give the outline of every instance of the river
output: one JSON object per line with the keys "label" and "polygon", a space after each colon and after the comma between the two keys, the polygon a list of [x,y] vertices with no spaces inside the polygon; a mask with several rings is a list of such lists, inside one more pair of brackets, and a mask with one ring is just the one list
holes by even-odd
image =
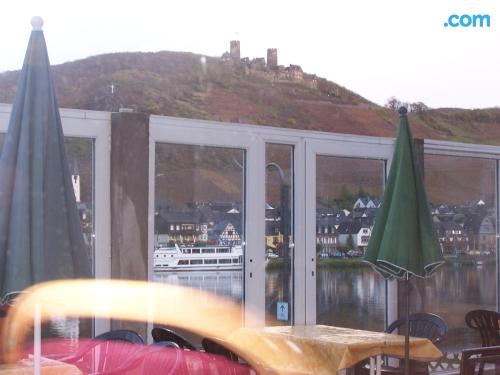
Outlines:
{"label": "river", "polygon": [[[479,344],[477,335],[465,326],[464,316],[467,311],[477,308],[496,309],[495,289],[496,271],[494,262],[489,262],[482,265],[459,263],[447,263],[430,279],[414,282],[411,298],[412,312],[423,311],[436,313],[445,319],[449,326],[448,338],[445,342],[445,349],[455,350],[464,346],[473,346]],[[317,274],[317,323],[380,331],[384,329],[385,291],[385,281],[377,274],[366,267],[347,267],[343,268],[319,268]],[[163,272],[154,274],[154,281],[176,284],[209,291],[218,295],[240,302],[243,297],[243,279],[241,271],[207,271],[205,272]],[[274,301],[280,291],[282,283],[280,271],[270,269],[266,274],[266,302],[268,314],[273,314],[274,305],[268,301]]]}

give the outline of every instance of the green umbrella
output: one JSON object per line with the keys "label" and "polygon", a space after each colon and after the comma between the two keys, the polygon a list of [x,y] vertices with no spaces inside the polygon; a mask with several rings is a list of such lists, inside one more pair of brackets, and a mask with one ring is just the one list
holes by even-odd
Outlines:
{"label": "green umbrella", "polygon": [[71,278],[87,278],[92,276],[91,265],[84,241],[64,145],[64,136],[42,27],[43,21],[38,16],[32,19],[33,30],[31,34],[12,109],[7,133],[0,157],[0,297],[12,291],[20,291],[34,284],[49,280]]}
{"label": "green umbrella", "polygon": [[[424,278],[429,276],[444,262],[441,249],[429,210],[429,206],[418,160],[415,154],[413,139],[408,121],[406,107],[399,108],[400,123],[391,167],[381,207],[379,210],[364,259],[369,264],[386,279],[398,278],[406,280],[407,287],[410,275]],[[405,347],[405,373],[409,374],[409,336],[407,328]],[[409,301],[409,289],[407,288],[406,299],[406,326],[408,329]]]}

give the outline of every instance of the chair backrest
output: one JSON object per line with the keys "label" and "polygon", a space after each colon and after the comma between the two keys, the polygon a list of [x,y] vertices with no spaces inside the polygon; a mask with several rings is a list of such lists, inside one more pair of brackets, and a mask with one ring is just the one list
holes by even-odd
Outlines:
{"label": "chair backrest", "polygon": [[144,346],[144,341],[140,335],[133,331],[127,330],[114,330],[103,333],[97,336],[84,346],[75,354],[65,358],[59,358],[60,361],[72,363],[78,366],[83,373],[91,373],[95,375],[112,375],[124,373],[137,367],[142,363],[143,357],[140,353]]}
{"label": "chair backrest", "polygon": [[151,332],[154,342],[166,341],[170,341],[176,343],[181,349],[196,350],[195,346],[182,336],[179,334],[169,329],[162,327],[154,327]]}
{"label": "chair backrest", "polygon": [[[495,364],[495,374],[499,373],[498,372],[497,367],[500,363],[500,346],[494,346],[490,347],[467,349],[463,350],[462,352],[460,364],[460,375],[473,375],[482,373],[485,364]],[[476,373],[476,367],[478,370]]]}
{"label": "chair backrest", "polygon": [[[417,337],[426,338],[430,340],[435,344],[439,343],[445,339],[448,329],[446,322],[442,318],[437,315],[429,313],[418,313],[409,315],[409,332],[410,336]],[[406,322],[406,318],[404,317],[393,322],[386,330],[387,333],[391,333],[398,329],[405,329]]]}
{"label": "chair backrest", "polygon": [[239,357],[234,353],[230,350],[225,347],[222,343],[220,343],[213,339],[203,338],[201,344],[206,353],[208,353],[222,356],[232,361],[237,362]]}
{"label": "chair backrest", "polygon": [[467,313],[465,317],[465,321],[467,326],[478,331],[481,337],[482,345],[483,347],[494,346],[500,345],[499,321],[500,317],[500,313],[495,311],[485,310],[478,309],[480,310],[473,310]]}
{"label": "chair backrest", "polygon": [[180,346],[176,343],[172,341],[159,341],[151,344],[150,346],[159,347],[169,348],[180,349]]}
{"label": "chair backrest", "polygon": [[103,333],[95,337],[94,340],[111,341],[123,341],[128,342],[134,344],[144,344],[143,338],[137,333],[130,330],[122,329],[120,330],[114,330]]}

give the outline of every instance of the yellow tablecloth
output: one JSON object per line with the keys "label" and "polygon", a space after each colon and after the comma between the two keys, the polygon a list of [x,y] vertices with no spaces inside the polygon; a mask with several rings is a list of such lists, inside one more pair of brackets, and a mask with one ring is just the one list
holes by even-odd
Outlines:
{"label": "yellow tablecloth", "polygon": [[[41,375],[81,375],[82,373],[76,366],[52,360],[43,358],[41,362]],[[0,375],[33,375],[34,373],[33,361],[29,359],[15,363],[11,364],[0,364]]]}
{"label": "yellow tablecloth", "polygon": [[[339,370],[351,367],[363,359],[382,354],[399,357],[404,357],[404,336],[360,330],[320,325],[313,325],[309,326],[282,326],[259,328],[242,328],[231,335],[228,339],[231,345],[239,348],[244,353],[249,353],[256,358],[262,360],[264,366],[274,369],[280,372],[308,374],[332,374]],[[417,360],[434,360],[439,358],[443,355],[428,339],[410,338],[410,358]]]}

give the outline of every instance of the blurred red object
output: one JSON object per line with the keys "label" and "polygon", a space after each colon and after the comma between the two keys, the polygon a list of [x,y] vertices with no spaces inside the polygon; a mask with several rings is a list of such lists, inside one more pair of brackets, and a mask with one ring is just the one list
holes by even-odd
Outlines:
{"label": "blurred red object", "polygon": [[[85,339],[76,340],[62,339],[44,339],[42,343],[42,357],[73,364],[85,375],[90,374],[96,375],[113,374],[176,375],[193,374],[198,375],[213,373],[220,375],[250,375],[256,373],[248,365],[232,361],[222,356],[207,353],[200,351],[190,351],[172,347],[164,347],[153,345],[143,345],[133,344],[121,341],[101,341],[97,343],[93,340]],[[28,345],[23,352],[23,357],[27,358],[33,356],[33,347]]]}

